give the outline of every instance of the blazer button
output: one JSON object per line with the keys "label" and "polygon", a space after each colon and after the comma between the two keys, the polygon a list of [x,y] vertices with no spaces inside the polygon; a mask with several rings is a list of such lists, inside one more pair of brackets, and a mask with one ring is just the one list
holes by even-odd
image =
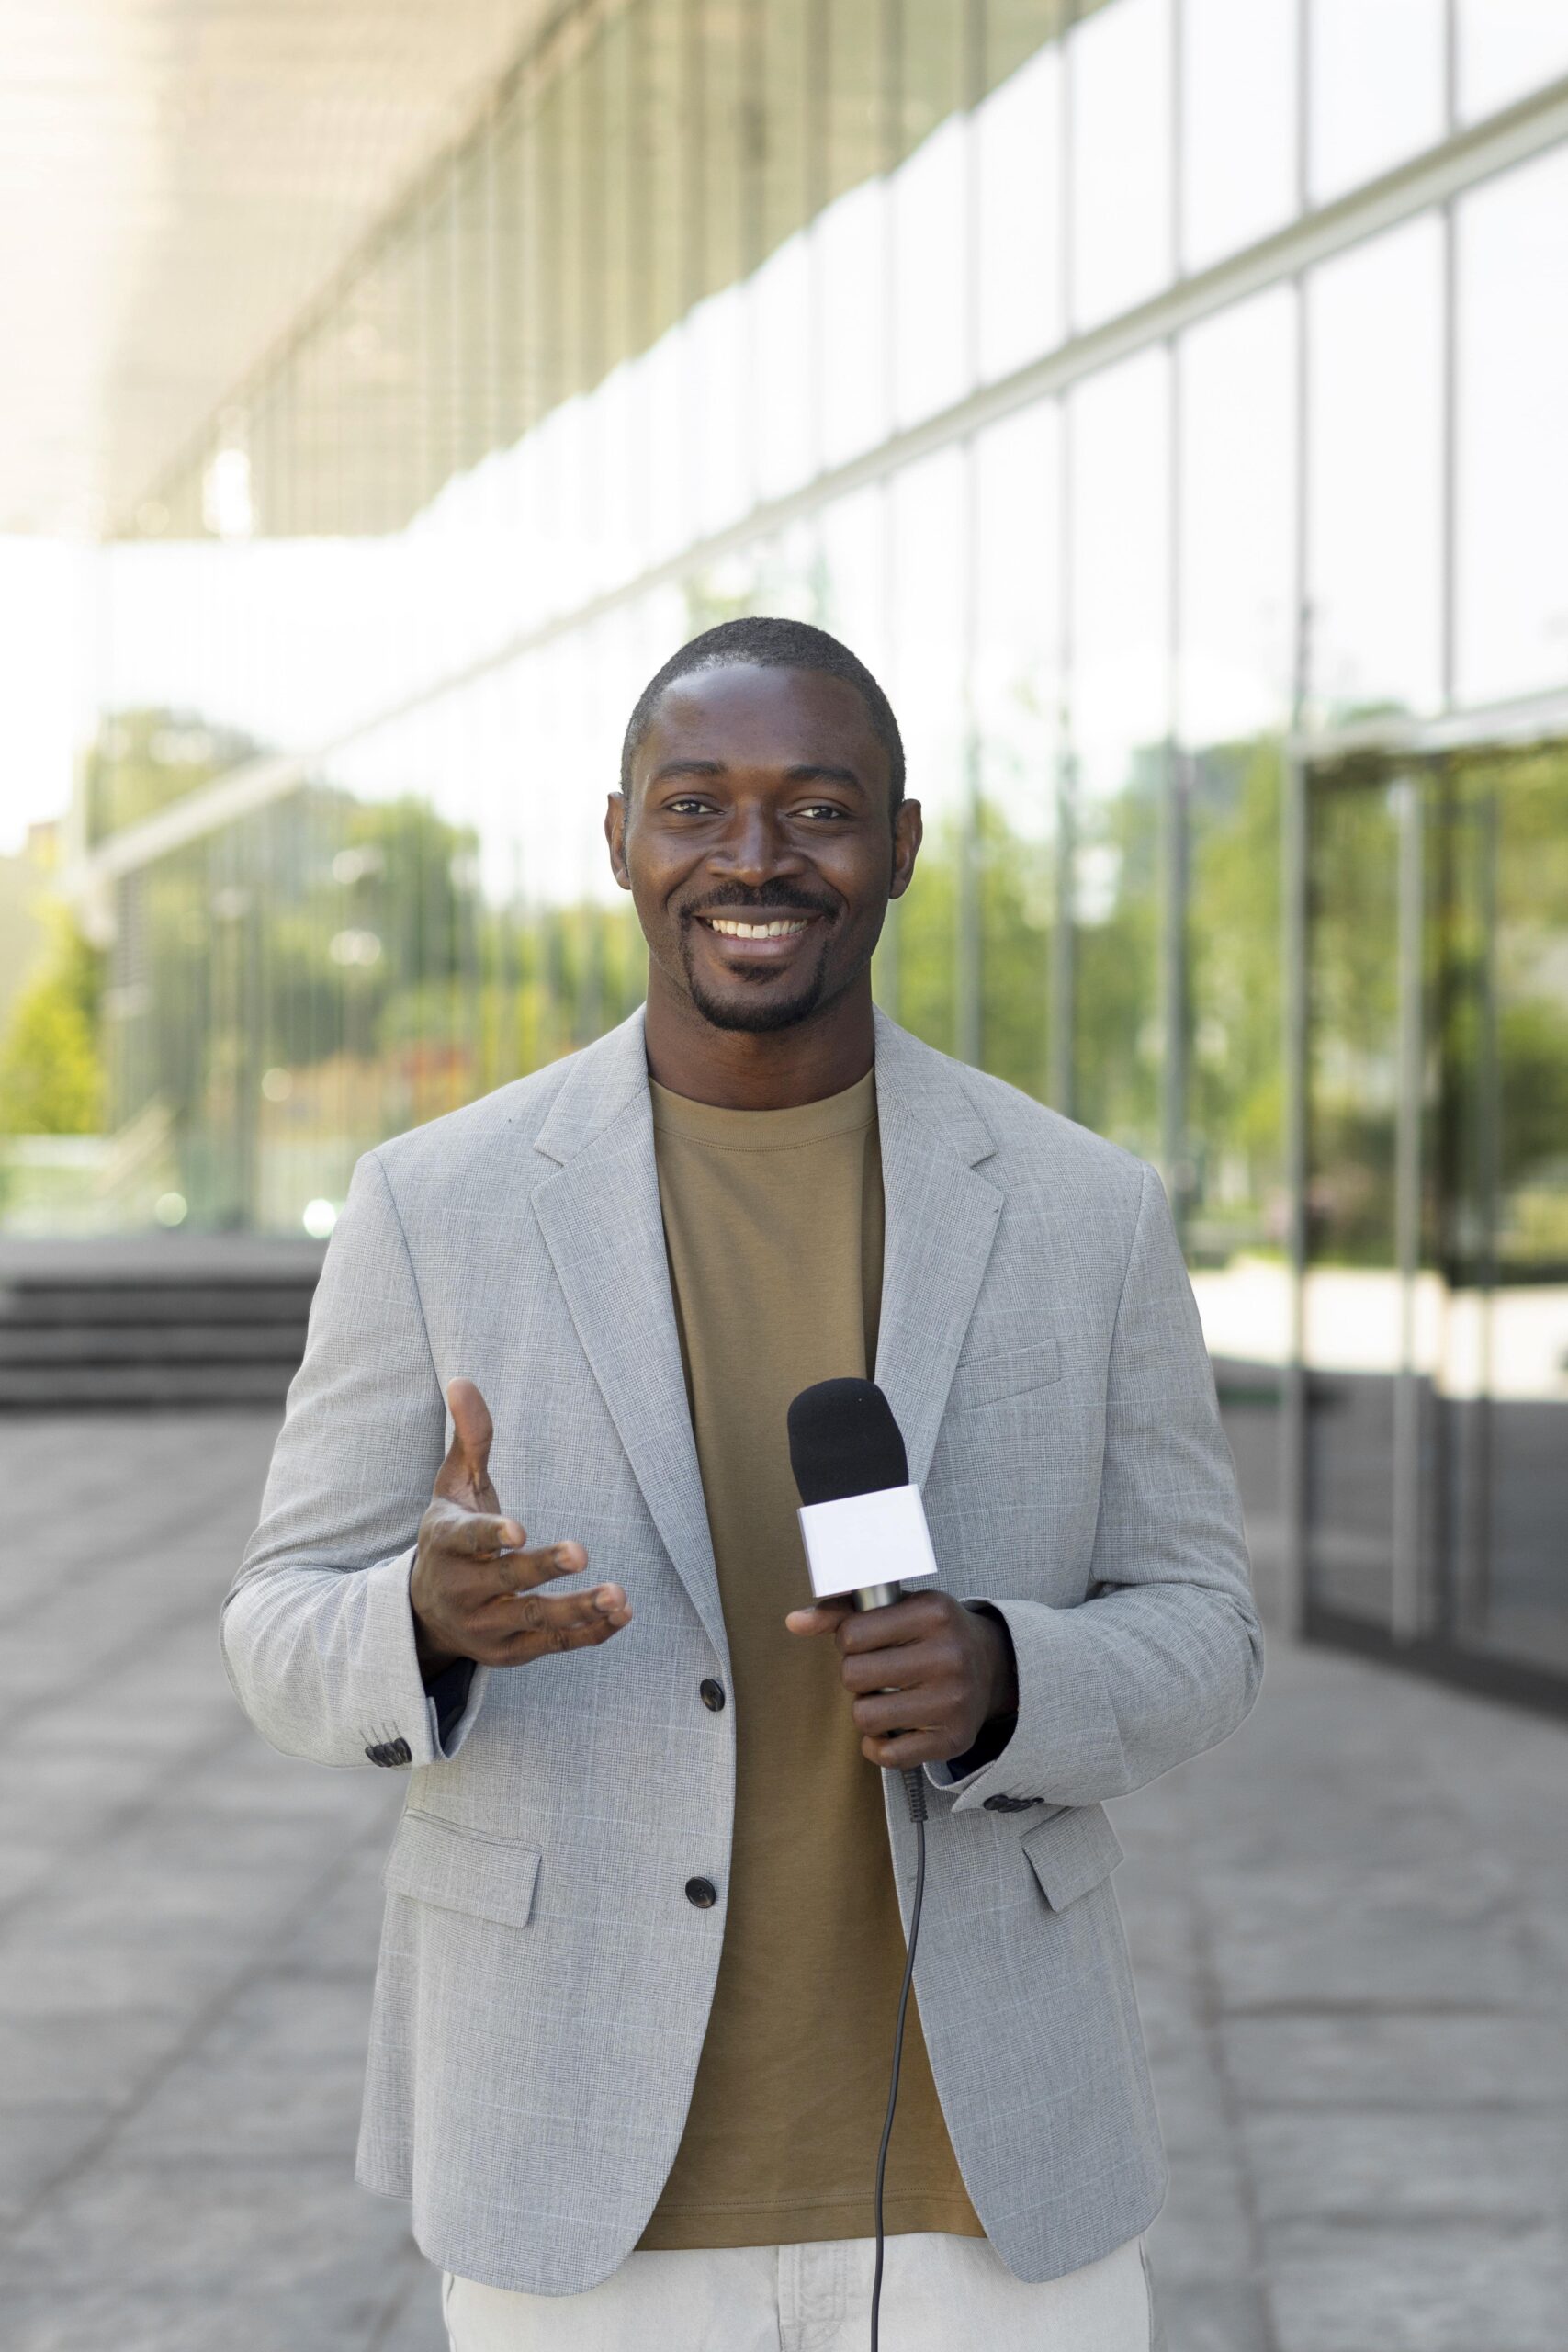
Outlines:
{"label": "blazer button", "polygon": [[997,1812],[1006,1812],[1015,1809],[1015,1801],[1005,1795],[996,1794],[983,1800],[982,1809]]}
{"label": "blazer button", "polygon": [[684,1890],[688,1900],[694,1906],[703,1909],[713,1907],[717,1899],[716,1890],[712,1882],[705,1877],[697,1876],[687,1881]]}
{"label": "blazer button", "polygon": [[699,1693],[705,1706],[712,1712],[721,1711],[726,1703],[726,1694],[722,1685],[714,1678],[704,1678],[699,1686]]}

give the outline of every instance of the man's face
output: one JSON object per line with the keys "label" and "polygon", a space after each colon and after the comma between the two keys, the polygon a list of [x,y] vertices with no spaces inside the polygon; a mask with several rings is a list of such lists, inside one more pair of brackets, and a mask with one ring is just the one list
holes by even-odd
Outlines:
{"label": "man's face", "polygon": [[890,899],[908,887],[920,834],[919,803],[906,800],[890,822],[890,765],[861,696],[848,683],[822,673],[735,664],[687,675],[665,692],[635,761],[628,797],[611,795],[605,830],[617,878],[631,892],[652,959],[666,980],[716,1028],[758,1032],[789,1027],[829,1003],[867,968]]}

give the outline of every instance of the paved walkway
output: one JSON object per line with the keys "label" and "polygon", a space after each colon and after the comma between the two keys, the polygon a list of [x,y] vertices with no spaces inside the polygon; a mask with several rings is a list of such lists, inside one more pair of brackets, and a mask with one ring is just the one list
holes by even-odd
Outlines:
{"label": "paved walkway", "polygon": [[[253,1518],[274,1424],[264,1417],[210,1415],[0,1421],[6,1533],[0,1623],[0,2342],[24,2352],[441,2352],[434,2278],[408,2239],[406,2210],[355,2188],[352,2161],[379,1901],[378,1872],[402,1789],[396,1775],[329,1772],[274,1756],[237,1713],[216,1653],[216,1606]],[[1275,1640],[1258,1710],[1231,1742],[1114,1808],[1129,1860],[1118,1872],[1175,2177],[1153,2245],[1173,2352],[1562,2352],[1568,2307],[1568,1732],[1490,1704]]]}

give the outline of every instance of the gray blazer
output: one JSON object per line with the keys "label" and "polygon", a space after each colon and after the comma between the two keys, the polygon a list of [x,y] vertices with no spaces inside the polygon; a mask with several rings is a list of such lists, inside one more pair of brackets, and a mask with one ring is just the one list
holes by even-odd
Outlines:
{"label": "gray blazer", "polygon": [[[370,2190],[412,2200],[413,2235],[434,2265],[500,2288],[576,2293],[604,2279],[636,2245],[682,2137],[720,1955],[734,1803],[734,1719],[698,1697],[729,1662],[667,1275],[640,1012],[583,1051],[365,1156],[332,1239],[255,1532],[222,1611],[222,1651],[240,1703],[276,1748],[329,1765],[406,1767],[407,1804],[390,1850],[356,2177]],[[1017,1650],[1019,1719],[1001,1755],[961,1780],[931,1766],[929,1873],[915,1983],[934,2077],[968,2193],[999,2256],[1029,2282],[1072,2271],[1144,2230],[1160,2207],[1166,2177],[1124,1939],[1110,1879],[1122,1851],[1102,1806],[1228,1735],[1251,1707],[1262,1666],[1236,1488],[1196,1307],[1160,1182],[1144,1163],[1006,1086],[926,1046],[878,1012],[874,1065],[886,1204],[885,1283],[875,1374],[903,1429],[946,1589],[997,1604]],[[604,1647],[476,1673],[446,1745],[418,1668],[408,1589],[414,1535],[449,1437],[443,1385],[458,1373],[477,1380],[494,1413],[493,1482],[533,1541],[580,1538],[594,1577],[624,1584],[635,1618]],[[901,1789],[886,1775],[887,1835],[907,1924],[915,1856]],[[694,1908],[683,1889],[698,1874],[719,1889],[716,1906]]]}

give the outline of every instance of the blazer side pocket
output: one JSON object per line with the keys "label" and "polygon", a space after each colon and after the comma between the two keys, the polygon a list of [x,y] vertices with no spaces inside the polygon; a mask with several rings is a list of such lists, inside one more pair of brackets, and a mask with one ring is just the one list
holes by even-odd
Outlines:
{"label": "blazer side pocket", "polygon": [[514,1928],[523,1928],[529,1922],[541,1856],[539,1849],[513,1842],[493,1839],[423,1812],[405,1811],[381,1875],[385,1889],[426,1904]]}
{"label": "blazer side pocket", "polygon": [[1107,1879],[1123,1857],[1123,1850],[1103,1807],[1094,1804],[1064,1809],[1025,1834],[1021,1844],[1052,1910],[1060,1911]]}
{"label": "blazer side pocket", "polygon": [[1025,1347],[961,1362],[956,1366],[949,1396],[949,1406],[961,1410],[989,1403],[1051,1384],[1060,1378],[1062,1367],[1055,1336],[1049,1335]]}

